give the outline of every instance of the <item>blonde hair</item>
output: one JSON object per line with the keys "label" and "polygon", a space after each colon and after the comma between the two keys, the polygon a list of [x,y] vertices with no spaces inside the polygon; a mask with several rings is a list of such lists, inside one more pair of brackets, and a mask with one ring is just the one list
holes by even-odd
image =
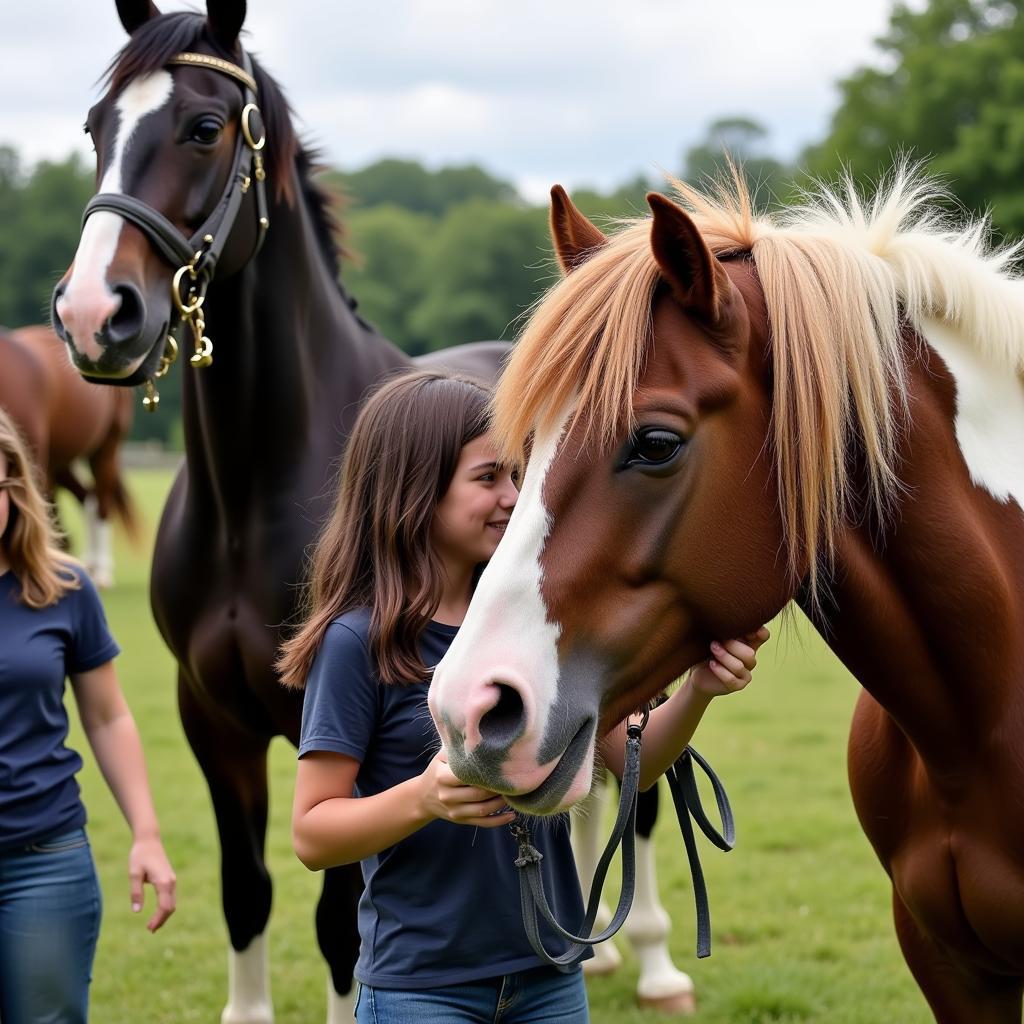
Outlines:
{"label": "blonde hair", "polygon": [[27,447],[11,418],[0,408],[0,451],[7,460],[7,478],[4,487],[9,496],[9,521],[0,541],[13,572],[21,586],[20,600],[30,608],[39,609],[55,604],[63,594],[80,586],[78,577],[73,569],[78,563],[60,549],[58,532],[52,517],[52,510],[38,486],[36,466],[30,458]]}
{"label": "blonde hair", "polygon": [[[715,257],[750,253],[757,270],[768,313],[774,385],[771,435],[789,570],[795,580],[809,569],[812,595],[817,596],[819,559],[831,560],[838,530],[849,513],[852,496],[848,453],[859,439],[868,476],[870,509],[885,518],[899,490],[897,450],[901,431],[910,417],[903,337],[906,326],[919,333],[926,317],[949,322],[985,355],[1017,374],[1024,370],[1024,291],[1009,269],[1021,247],[989,248],[987,221],[956,225],[944,211],[949,196],[916,167],[903,163],[870,201],[862,199],[848,179],[835,189],[819,184],[800,206],[769,216],[756,214],[740,174],[705,191],[673,180],[674,198],[687,210]],[[531,435],[552,431],[567,408],[573,408],[570,427],[583,422],[589,435],[606,445],[633,420],[632,404],[651,339],[652,303],[660,275],[650,243],[650,217],[621,222],[603,246],[550,290],[533,310],[496,391],[493,434],[504,459],[520,458]]]}

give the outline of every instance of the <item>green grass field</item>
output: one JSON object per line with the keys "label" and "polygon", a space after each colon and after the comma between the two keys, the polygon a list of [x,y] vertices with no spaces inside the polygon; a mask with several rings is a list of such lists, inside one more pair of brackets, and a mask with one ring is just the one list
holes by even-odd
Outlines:
{"label": "green grass field", "polygon": [[[671,946],[677,965],[694,977],[699,1003],[698,1019],[706,1024],[880,1024],[922,1024],[931,1019],[899,953],[890,922],[888,884],[856,822],[845,777],[846,733],[858,687],[798,617],[765,648],[754,683],[743,694],[715,702],[696,743],[727,784],[737,819],[738,847],[726,856],[701,841],[712,906],[715,954],[705,962],[694,959],[692,898],[683,846],[668,806],[657,836],[661,892],[675,923]],[[213,819],[203,779],[190,755],[176,715],[172,663],[151,621],[148,598],[148,551],[133,552],[118,540],[118,586],[104,595],[108,618],[124,652],[118,661],[120,677],[142,733],[166,845],[178,875],[179,909],[163,931],[152,937],[129,908],[125,866],[129,839],[123,822],[88,754],[82,781],[106,903],[93,989],[93,1019],[100,1024],[218,1022],[226,991],[226,932],[220,913],[218,854]],[[278,1024],[311,1024],[324,1018],[325,971],[316,950],[312,918],[319,881],[299,864],[290,850],[288,822],[294,770],[294,751],[281,740],[271,750],[272,799],[267,855],[276,885],[270,933],[273,993]],[[627,950],[625,967],[614,977],[589,982],[594,1024],[649,1024],[662,1018],[633,1004],[636,967]],[[129,480],[152,535],[171,476],[168,472],[136,471]],[[62,505],[72,536],[81,528],[74,511]],[[82,738],[76,727],[72,740],[81,750]]]}

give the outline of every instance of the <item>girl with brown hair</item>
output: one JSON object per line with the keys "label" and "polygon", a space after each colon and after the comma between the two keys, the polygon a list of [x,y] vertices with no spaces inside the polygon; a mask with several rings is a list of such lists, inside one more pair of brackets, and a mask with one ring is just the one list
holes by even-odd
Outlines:
{"label": "girl with brown hair", "polygon": [[141,911],[144,883],[154,885],[158,904],[146,927],[155,932],[175,909],[175,877],[162,846],[137,728],[120,689],[112,660],[120,651],[109,632],[98,595],[81,566],[58,549],[52,521],[25,446],[9,417],[0,409],[0,1019],[9,1024],[46,1020],[83,1023],[87,1018],[88,991],[101,914],[101,896],[85,827],[86,815],[75,776],[83,760],[66,745],[68,720],[63,702],[65,679],[69,677],[86,739],[133,834],[128,863],[132,910]]}
{"label": "girl with brown hair", "polygon": [[[580,968],[563,973],[543,964],[528,943],[520,913],[514,839],[503,827],[515,818],[501,796],[460,782],[449,768],[427,708],[430,671],[443,656],[464,619],[481,565],[491,559],[515,505],[517,493],[513,471],[499,463],[487,430],[490,393],[479,383],[438,373],[420,371],[392,380],[367,401],[353,429],[341,472],[335,509],[313,553],[305,623],[284,647],[279,666],[286,684],[306,687],[293,814],[293,843],[301,861],[314,870],[361,860],[366,886],[360,905],[357,1022],[488,1021],[579,1024],[589,1018]],[[545,883],[557,919],[578,923],[584,912],[565,815],[536,825]],[[742,659],[723,651],[719,679],[707,669],[712,685],[737,690],[749,680],[755,651],[746,645]],[[678,754],[701,715],[671,699],[678,728],[666,730]],[[565,942],[545,927],[543,941],[555,955],[565,949]]]}

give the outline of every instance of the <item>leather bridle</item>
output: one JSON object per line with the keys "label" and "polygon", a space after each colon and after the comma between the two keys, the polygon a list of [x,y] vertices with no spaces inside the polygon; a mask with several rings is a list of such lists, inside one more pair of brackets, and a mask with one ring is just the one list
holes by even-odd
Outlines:
{"label": "leather bridle", "polygon": [[[186,326],[191,329],[194,352],[189,362],[197,369],[212,363],[212,343],[205,333],[204,300],[224,247],[230,235],[243,200],[250,188],[255,188],[256,216],[256,242],[246,264],[258,254],[269,226],[266,191],[266,175],[262,153],[267,137],[257,100],[258,89],[248,54],[241,50],[241,66],[208,54],[181,52],[167,61],[167,66],[195,66],[227,75],[242,85],[244,99],[232,169],[220,199],[202,225],[188,238],[161,213],[137,197],[115,192],[98,192],[85,207],[82,223],[99,210],[116,213],[143,231],[156,252],[175,270],[171,288],[176,313],[169,328],[162,357],[154,376],[162,378],[175,360]],[[152,410],[160,402],[151,377],[147,376],[145,359],[137,372],[117,382],[124,385],[146,384],[145,406]]]}

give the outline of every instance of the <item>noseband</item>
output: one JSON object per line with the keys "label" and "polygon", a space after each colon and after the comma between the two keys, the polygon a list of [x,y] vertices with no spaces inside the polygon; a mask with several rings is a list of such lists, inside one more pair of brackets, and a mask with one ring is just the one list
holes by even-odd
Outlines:
{"label": "noseband", "polygon": [[[143,231],[157,253],[175,270],[171,288],[176,314],[166,337],[164,351],[154,377],[163,377],[175,360],[186,326],[191,329],[194,352],[189,362],[197,369],[212,364],[212,342],[205,334],[204,302],[207,289],[247,191],[254,185],[257,221],[256,243],[247,261],[251,261],[261,249],[269,224],[263,156],[266,134],[257,100],[257,85],[248,53],[241,51],[241,66],[214,56],[191,52],[181,52],[167,61],[168,66],[199,66],[231,77],[243,87],[244,100],[232,169],[221,198],[200,228],[187,239],[163,214],[136,197],[114,192],[97,193],[85,207],[82,224],[96,211],[113,211]],[[145,376],[145,369],[141,369],[119,383],[126,385],[145,384],[144,406],[152,412],[160,401],[152,379]]]}

